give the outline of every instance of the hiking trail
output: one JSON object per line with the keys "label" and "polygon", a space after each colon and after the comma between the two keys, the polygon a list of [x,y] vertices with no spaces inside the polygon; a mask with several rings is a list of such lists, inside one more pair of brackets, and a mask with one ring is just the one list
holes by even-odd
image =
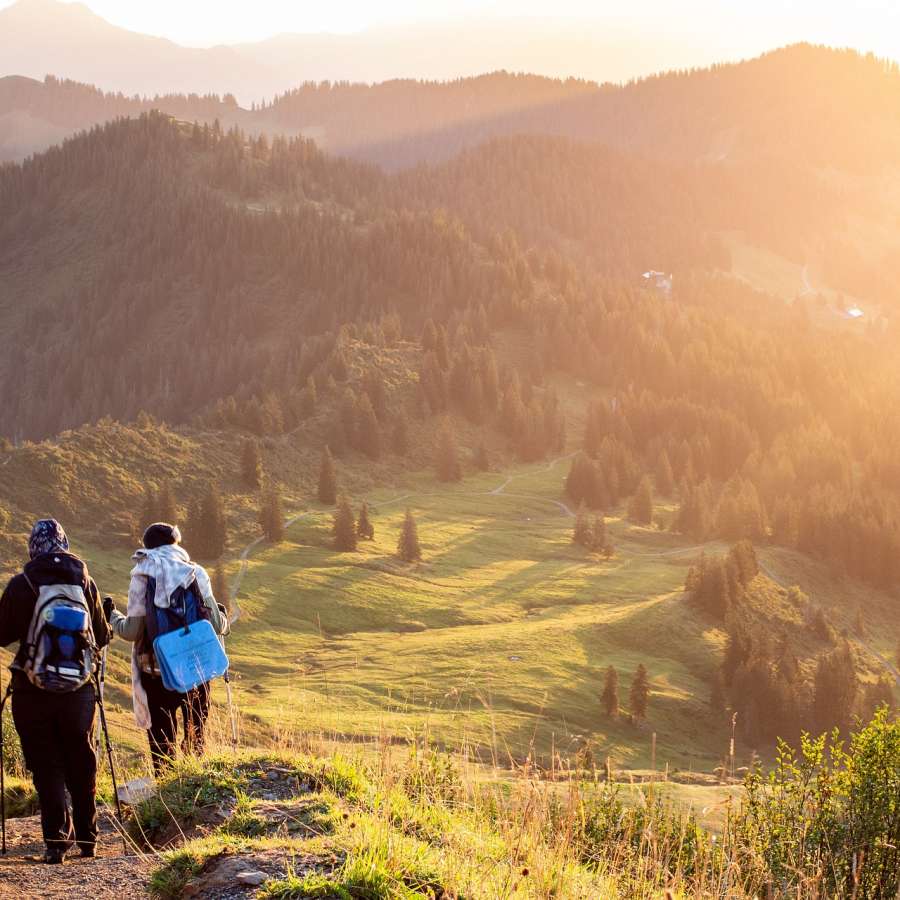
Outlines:
{"label": "hiking trail", "polygon": [[107,810],[100,806],[98,813],[100,828],[97,859],[82,860],[76,852],[62,865],[46,865],[41,861],[44,850],[39,816],[7,819],[8,854],[0,857],[0,900],[102,900],[129,900],[148,897],[147,881],[152,864],[150,858],[124,852],[118,827]]}

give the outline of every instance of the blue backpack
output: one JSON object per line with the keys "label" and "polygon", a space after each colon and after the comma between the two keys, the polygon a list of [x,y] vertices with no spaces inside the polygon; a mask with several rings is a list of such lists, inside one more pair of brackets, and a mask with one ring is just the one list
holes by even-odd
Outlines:
{"label": "blue backpack", "polygon": [[140,656],[148,661],[152,673],[161,676],[165,689],[183,694],[226,673],[229,665],[224,649],[209,620],[209,612],[202,600],[196,579],[186,587],[178,587],[171,597],[169,608],[160,608],[153,603],[156,587],[155,579],[150,576],[145,597],[145,630],[143,646],[139,650]]}

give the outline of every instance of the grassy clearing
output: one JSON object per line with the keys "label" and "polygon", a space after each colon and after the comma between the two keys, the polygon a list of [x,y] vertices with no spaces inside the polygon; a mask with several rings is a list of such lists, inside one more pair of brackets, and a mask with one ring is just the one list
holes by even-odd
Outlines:
{"label": "grassy clearing", "polygon": [[[658,748],[680,767],[715,764],[721,751],[705,710],[705,684],[714,668],[723,637],[685,609],[680,590],[691,554],[672,536],[612,519],[609,526],[618,551],[608,562],[571,545],[571,520],[557,505],[565,463],[553,469],[523,470],[502,495],[489,493],[506,480],[494,474],[471,478],[455,490],[435,492],[433,484],[412,484],[371,497],[376,536],[353,553],[336,553],[329,547],[329,514],[315,510],[292,527],[281,545],[264,547],[251,558],[242,587],[243,618],[229,649],[239,678],[242,710],[270,722],[328,732],[353,732],[360,735],[428,733],[447,745],[465,739],[501,757],[576,747],[591,739],[622,762],[648,764],[651,729],[658,731]],[[598,697],[603,670],[611,663],[619,668],[626,684],[640,661],[649,666],[654,688],[652,728],[601,718]],[[418,520],[424,560],[414,567],[398,563],[394,551],[401,520],[408,505]]]}
{"label": "grassy clearing", "polygon": [[[607,521],[616,552],[608,561],[571,544],[571,519],[560,505],[567,461],[470,476],[457,486],[436,485],[429,473],[411,474],[373,492],[365,491],[375,527],[375,541],[362,541],[356,553],[336,553],[330,546],[330,512],[311,505],[278,545],[260,545],[249,559],[239,598],[243,616],[228,644],[243,742],[253,744],[274,733],[285,746],[302,746],[304,735],[314,734],[353,744],[387,736],[394,740],[428,739],[503,767],[527,761],[550,764],[555,752],[572,757],[587,746],[602,769],[608,756],[614,769],[649,769],[655,732],[657,771],[709,772],[722,761],[729,737],[728,722],[712,719],[707,704],[710,676],[718,664],[725,635],[686,604],[681,593],[686,571],[699,550],[662,528],[635,528],[617,512]],[[821,567],[797,554],[764,548],[760,558],[784,584],[802,584],[838,625],[849,625],[857,603],[866,607],[873,647],[890,656],[898,618],[892,605],[824,573]],[[107,703],[121,766],[130,774],[146,774],[145,739],[131,721],[128,646],[116,641],[110,655]],[[126,552],[88,547],[85,554],[102,589],[124,591],[130,562]],[[641,662],[648,667],[652,684],[649,721],[636,725],[626,716],[630,675]],[[424,558],[422,564],[408,566],[395,559],[396,540],[407,505],[418,519]],[[603,672],[610,663],[620,670],[620,697],[626,714],[610,721],[599,709]],[[761,577],[754,596],[802,636],[803,622],[784,604],[777,584]],[[223,731],[224,690],[216,687],[216,727]],[[661,503],[656,514],[664,527],[674,509]],[[694,809],[717,809],[711,798],[698,798]],[[872,668],[864,677],[873,679],[880,663],[864,653]],[[739,749],[739,765],[754,748]],[[227,569],[233,578],[240,567],[235,560]]]}

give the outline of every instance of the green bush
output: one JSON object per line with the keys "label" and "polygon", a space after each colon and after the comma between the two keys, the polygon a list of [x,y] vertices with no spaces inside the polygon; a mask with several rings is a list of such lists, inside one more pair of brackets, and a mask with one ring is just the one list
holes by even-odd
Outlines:
{"label": "green bush", "polygon": [[747,801],[742,815],[735,820],[730,837],[743,860],[761,860],[760,872],[748,872],[751,889],[773,888],[779,895],[817,889],[821,895],[838,897],[895,898],[900,888],[900,720],[891,721],[884,707],[868,725],[853,735],[846,750],[834,732],[829,745],[825,735],[816,740],[804,735],[798,754],[781,742],[776,765],[765,779],[758,771],[747,779]]}

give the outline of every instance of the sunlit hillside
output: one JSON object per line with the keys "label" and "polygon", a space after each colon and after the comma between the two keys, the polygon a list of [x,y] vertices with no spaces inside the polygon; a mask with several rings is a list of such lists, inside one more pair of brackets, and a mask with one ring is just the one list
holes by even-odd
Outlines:
{"label": "sunlit hillside", "polygon": [[[99,587],[125,613],[134,553],[151,522],[179,524],[151,530],[144,637],[173,626],[190,573],[173,541],[206,567],[231,624],[203,745],[205,673],[171,692],[153,671],[147,643],[135,655],[151,718],[134,723],[131,646],[142,624],[105,612],[118,632],[105,663],[110,744],[102,750],[100,859],[76,859],[67,848],[66,792],[76,801],[79,846],[90,851],[91,691],[21,697],[21,679],[3,716],[2,763],[10,854],[0,859],[0,897],[458,899],[788,897],[893,900],[900,868],[900,465],[899,368],[900,72],[895,62],[801,42],[745,60],[613,84],[492,69],[473,77],[376,81],[303,81],[245,106],[232,93],[319,65],[326,46],[360,46],[362,68],[382,57],[394,30],[196,49],[112,26],[84,5],[28,0],[0,9],[1,47],[59,43],[59,73],[38,82],[17,71],[0,79],[0,572],[11,579],[32,551],[65,584],[84,581],[53,522],[59,520]],[[108,70],[111,60],[140,84],[168,61],[174,68],[146,97],[107,92],[67,76]],[[23,637],[24,596],[58,604],[20,578],[0,604],[4,666]],[[89,632],[71,637],[50,609],[34,619],[61,655]],[[71,713],[77,748],[31,736]],[[209,93],[172,93],[200,64]],[[176,704],[184,721],[184,742],[165,731]],[[75,680],[79,657],[52,671]],[[213,628],[226,630],[206,590]]]}

